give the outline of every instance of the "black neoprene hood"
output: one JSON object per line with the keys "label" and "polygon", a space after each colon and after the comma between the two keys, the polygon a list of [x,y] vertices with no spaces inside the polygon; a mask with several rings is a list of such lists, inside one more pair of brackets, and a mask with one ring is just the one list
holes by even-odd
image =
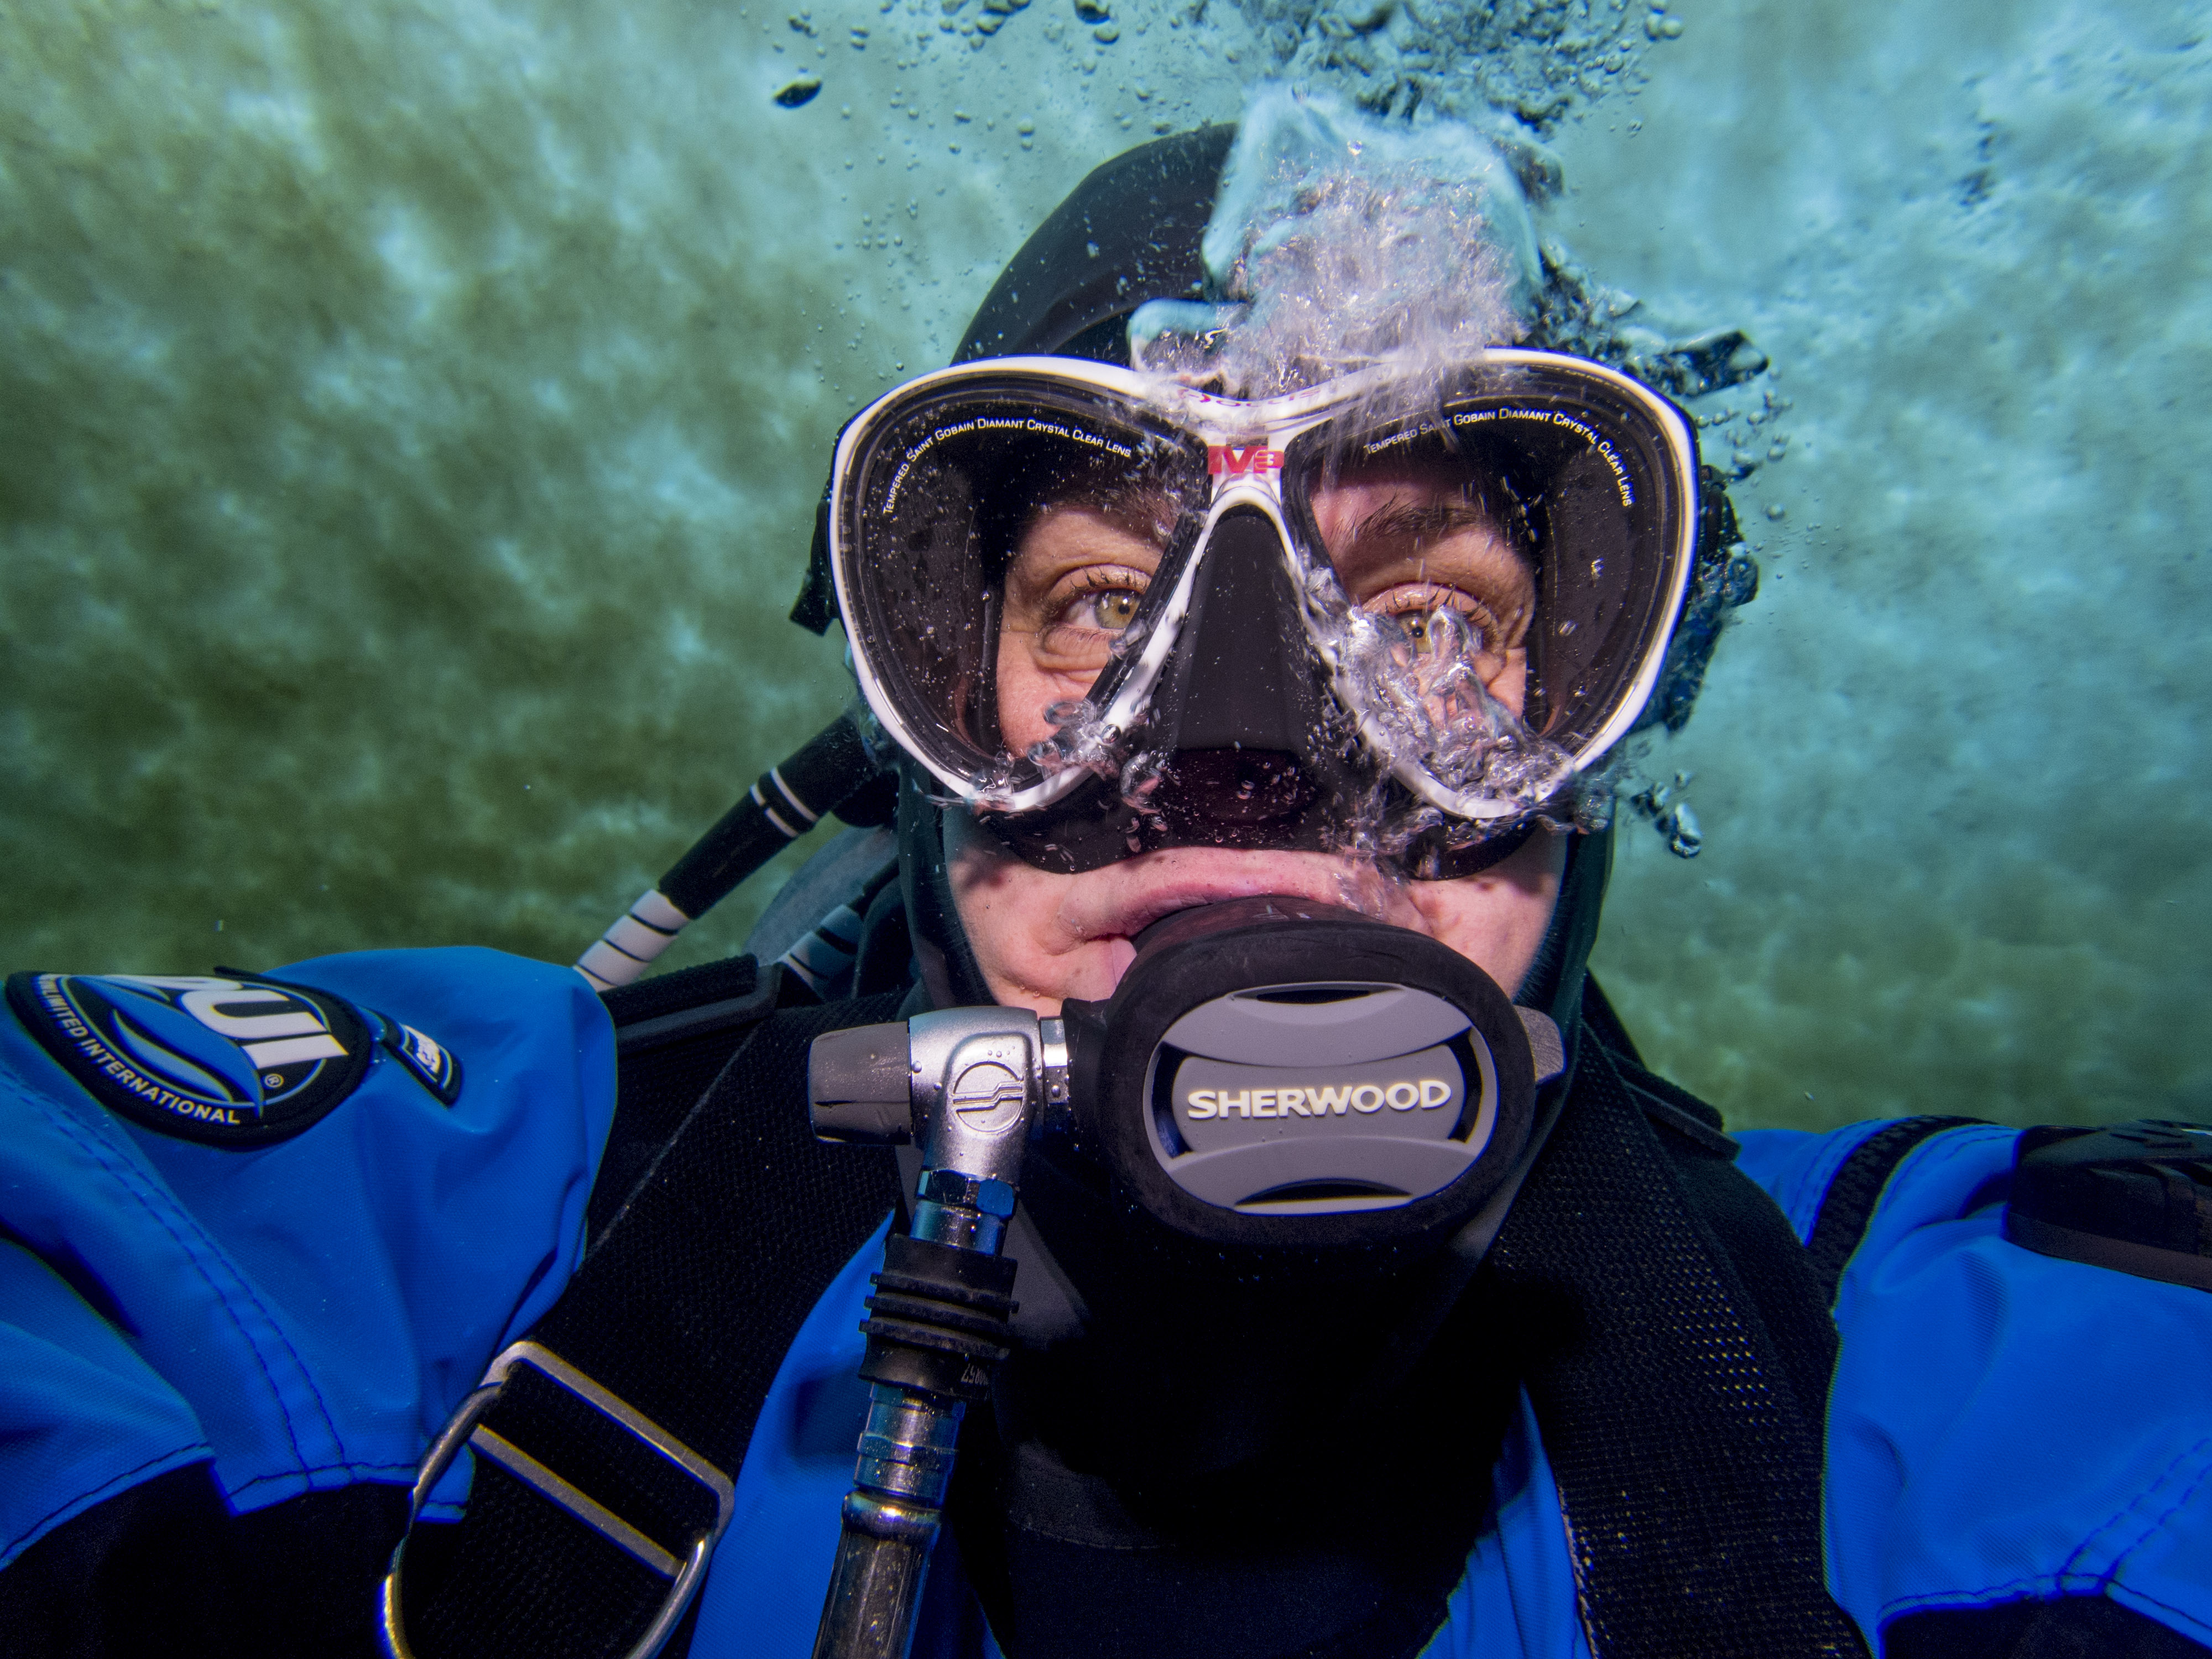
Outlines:
{"label": "black neoprene hood", "polygon": [[1127,364],[1127,320],[1134,309],[1155,299],[1198,299],[1206,282],[1200,247],[1236,129],[1221,124],[1167,137],[1122,154],[1095,168],[1024,243],[988,293],[954,355],[954,362],[1018,355],[1063,355]]}

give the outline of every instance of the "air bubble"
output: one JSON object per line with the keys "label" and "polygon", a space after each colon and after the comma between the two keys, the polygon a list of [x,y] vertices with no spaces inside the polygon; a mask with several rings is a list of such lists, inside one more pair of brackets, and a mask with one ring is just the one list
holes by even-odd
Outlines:
{"label": "air bubble", "polygon": [[1441,120],[1409,135],[1328,97],[1275,87],[1255,95],[1245,113],[1215,216],[1203,240],[1212,283],[1224,299],[1244,307],[1185,333],[1184,306],[1146,306],[1132,320],[1132,343],[1144,368],[1171,375],[1218,377],[1237,396],[1265,397],[1388,360],[1403,367],[1408,389],[1525,331],[1516,306],[1542,287],[1534,224],[1510,164],[1474,129]]}

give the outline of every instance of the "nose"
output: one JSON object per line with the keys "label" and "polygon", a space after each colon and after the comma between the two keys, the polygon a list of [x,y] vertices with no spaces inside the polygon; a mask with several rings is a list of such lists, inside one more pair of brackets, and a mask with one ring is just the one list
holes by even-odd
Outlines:
{"label": "nose", "polygon": [[1226,827],[1274,825],[1306,810],[1323,787],[1308,758],[1321,742],[1326,721],[1327,673],[1305,631],[1279,534],[1270,519],[1254,508],[1237,508],[1217,521],[1195,584],[1193,600],[1177,641],[1165,705],[1173,713],[1162,746],[1170,757],[1155,804],[1169,819]]}

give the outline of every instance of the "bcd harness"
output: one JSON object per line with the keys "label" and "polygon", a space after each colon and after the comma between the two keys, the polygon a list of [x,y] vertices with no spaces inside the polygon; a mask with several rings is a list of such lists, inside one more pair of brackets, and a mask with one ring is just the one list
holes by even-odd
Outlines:
{"label": "bcd harness", "polygon": [[[809,1133],[805,1095],[807,1047],[823,1031],[892,1019],[900,995],[775,1011],[775,979],[742,957],[614,992],[622,1103],[591,1208],[591,1246],[563,1297],[529,1335],[537,1356],[511,1367],[475,1425],[522,1455],[479,1454],[465,1520],[415,1529],[407,1546],[400,1611],[409,1646],[422,1659],[485,1659],[525,1652],[623,1656],[650,1632],[692,1541],[712,1537],[727,1493],[652,1446],[672,1438],[714,1475],[733,1480],[783,1354],[831,1279],[902,1200],[890,1152],[820,1144]],[[1860,1654],[1864,1643],[1826,1590],[1821,1540],[1822,1424],[1838,1341],[1828,1304],[1888,1175],[1915,1145],[1959,1119],[1905,1119],[1864,1142],[1833,1182],[1808,1250],[1770,1200],[1730,1164],[1735,1148],[1711,1108],[1649,1073],[1593,981],[1559,1123],[1483,1265],[1474,1288],[1513,1310],[1517,1373],[1534,1406],[1568,1527],[1582,1619],[1600,1659],[1682,1655]],[[1416,1653],[1442,1621],[1449,1577],[1404,1625],[1398,1649]],[[697,1601],[662,1651],[687,1650]]]}

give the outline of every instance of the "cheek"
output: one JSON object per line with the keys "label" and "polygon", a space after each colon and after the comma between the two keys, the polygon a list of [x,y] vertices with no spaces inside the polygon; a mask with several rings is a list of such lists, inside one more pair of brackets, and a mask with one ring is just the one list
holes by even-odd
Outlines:
{"label": "cheek", "polygon": [[1042,1016],[1056,1015],[1065,997],[1103,1000],[1109,995],[1134,952],[1129,939],[1115,937],[1083,938],[1070,933],[1061,908],[1076,877],[1041,871],[1019,860],[957,812],[948,814],[946,840],[951,888],[963,930],[994,996],[1003,1006],[1028,1007]]}
{"label": "cheek", "polygon": [[1506,653],[1504,665],[1501,672],[1486,684],[1490,694],[1518,717],[1524,715],[1528,668],[1527,650],[1516,648]]}
{"label": "cheek", "polygon": [[1569,848],[1566,835],[1540,829],[1519,850],[1490,870],[1453,881],[1411,883],[1408,890],[1428,933],[1480,967],[1510,995],[1517,994],[1534,964],[1553,919]]}
{"label": "cheek", "polygon": [[1041,714],[1043,705],[1038,696],[1042,679],[1020,636],[1002,633],[998,651],[996,687],[1001,735],[1006,746],[1018,754],[1051,734]]}
{"label": "cheek", "polygon": [[1038,667],[1026,635],[1002,632],[997,657],[996,689],[1001,740],[1005,747],[1018,755],[1054,736],[1054,729],[1045,712],[1057,702],[1080,699],[1088,690],[1091,677],[1050,672]]}

